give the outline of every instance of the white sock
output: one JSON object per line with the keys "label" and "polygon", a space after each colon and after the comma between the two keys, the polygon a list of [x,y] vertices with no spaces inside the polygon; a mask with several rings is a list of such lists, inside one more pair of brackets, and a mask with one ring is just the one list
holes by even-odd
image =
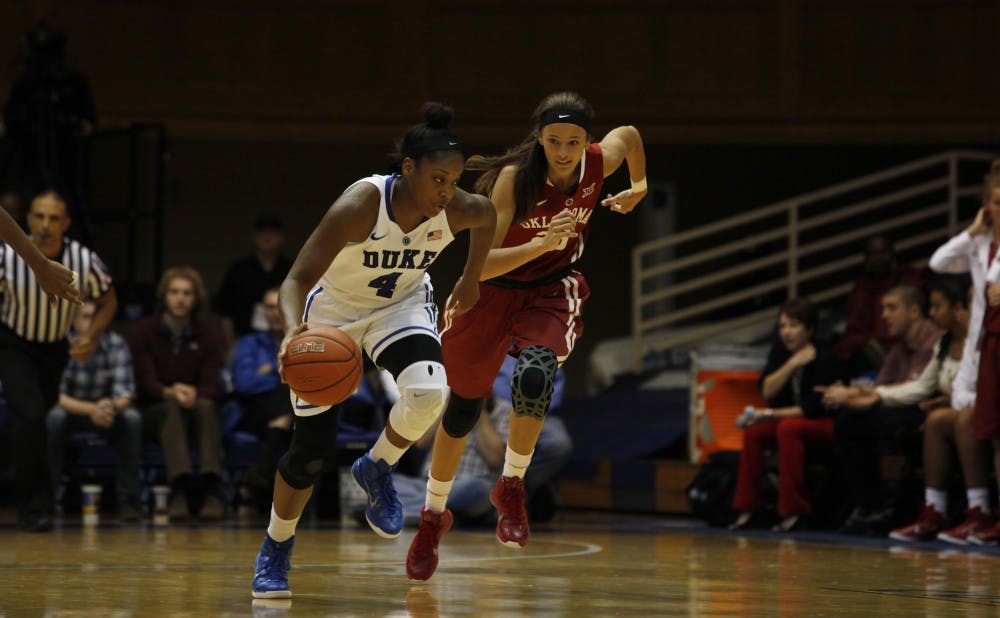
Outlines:
{"label": "white sock", "polygon": [[514,452],[508,444],[506,451],[504,468],[502,472],[503,476],[523,478],[532,458],[533,452],[524,455]]}
{"label": "white sock", "polygon": [[448,495],[450,494],[454,480],[448,481],[441,481],[436,479],[428,473],[428,478],[426,491],[425,504],[426,509],[438,513],[442,513],[445,509]]}
{"label": "white sock", "polygon": [[967,496],[968,508],[972,509],[976,507],[979,507],[983,513],[989,513],[989,490],[985,487],[976,487],[974,488],[967,488]]}
{"label": "white sock", "polygon": [[946,515],[947,513],[947,491],[936,489],[929,487],[925,487],[925,503],[931,505],[939,514]]}
{"label": "white sock", "polygon": [[300,517],[289,520],[281,519],[276,513],[272,504],[270,520],[267,533],[273,540],[279,543],[286,541],[294,535],[296,527]]}
{"label": "white sock", "polygon": [[398,447],[391,443],[388,438],[384,430],[379,437],[376,443],[369,452],[370,458],[374,461],[384,460],[391,466],[397,463],[407,449]]}

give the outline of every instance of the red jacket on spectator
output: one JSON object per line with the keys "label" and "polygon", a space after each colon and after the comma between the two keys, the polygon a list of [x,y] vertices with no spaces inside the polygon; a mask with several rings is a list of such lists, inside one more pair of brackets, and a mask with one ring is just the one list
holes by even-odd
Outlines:
{"label": "red jacket on spectator", "polygon": [[142,402],[159,401],[163,399],[163,389],[177,382],[196,386],[199,397],[214,400],[219,397],[219,382],[223,363],[220,341],[207,324],[195,317],[176,340],[160,312],[137,321],[130,329],[130,341],[139,396]]}

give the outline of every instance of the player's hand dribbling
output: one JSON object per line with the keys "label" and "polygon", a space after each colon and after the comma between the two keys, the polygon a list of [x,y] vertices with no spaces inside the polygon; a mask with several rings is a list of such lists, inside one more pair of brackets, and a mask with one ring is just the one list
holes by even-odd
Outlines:
{"label": "player's hand dribbling", "polygon": [[614,212],[625,214],[630,213],[649,191],[637,192],[630,188],[615,195],[609,194],[605,199],[601,201],[601,205],[609,207]]}
{"label": "player's hand dribbling", "polygon": [[478,302],[479,296],[479,289],[478,282],[467,278],[463,275],[456,283],[446,302],[445,308],[445,312],[449,319],[462,314],[468,311]]}
{"label": "player's hand dribbling", "polygon": [[308,323],[303,323],[291,331],[287,331],[279,347],[278,354],[278,372],[282,383],[286,383],[284,375],[284,365],[283,363],[289,341],[292,338],[309,329]]}

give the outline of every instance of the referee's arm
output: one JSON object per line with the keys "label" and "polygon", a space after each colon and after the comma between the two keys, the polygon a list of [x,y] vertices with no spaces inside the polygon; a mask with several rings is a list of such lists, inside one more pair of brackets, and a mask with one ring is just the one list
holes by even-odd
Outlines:
{"label": "referee's arm", "polygon": [[83,362],[90,358],[99,343],[101,336],[111,323],[116,313],[118,305],[116,293],[114,287],[110,287],[105,293],[93,301],[96,307],[95,314],[89,329],[70,340],[70,356],[78,361]]}

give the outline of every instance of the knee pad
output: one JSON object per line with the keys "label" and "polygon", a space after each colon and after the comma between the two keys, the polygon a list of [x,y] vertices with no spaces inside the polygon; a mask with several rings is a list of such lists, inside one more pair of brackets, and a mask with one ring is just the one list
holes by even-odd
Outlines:
{"label": "knee pad", "polygon": [[408,366],[397,376],[396,383],[401,397],[390,412],[390,422],[394,430],[400,435],[410,441],[417,441],[439,416],[446,403],[450,392],[444,367],[441,363],[433,361],[419,361]]}
{"label": "knee pad", "polygon": [[558,366],[558,359],[552,350],[544,346],[532,345],[521,350],[514,370],[511,384],[512,398],[515,414],[519,416],[529,416],[540,420],[544,419],[551,401],[555,376]]}
{"label": "knee pad", "polygon": [[306,489],[312,486],[324,471],[336,469],[336,447],[338,420],[335,412],[306,417],[300,417],[296,419],[289,450],[279,460],[278,469],[286,483],[295,489]]}
{"label": "knee pad", "polygon": [[483,407],[484,398],[467,399],[452,392],[450,399],[442,417],[442,426],[449,436],[456,438],[462,438],[471,432],[479,418]]}

